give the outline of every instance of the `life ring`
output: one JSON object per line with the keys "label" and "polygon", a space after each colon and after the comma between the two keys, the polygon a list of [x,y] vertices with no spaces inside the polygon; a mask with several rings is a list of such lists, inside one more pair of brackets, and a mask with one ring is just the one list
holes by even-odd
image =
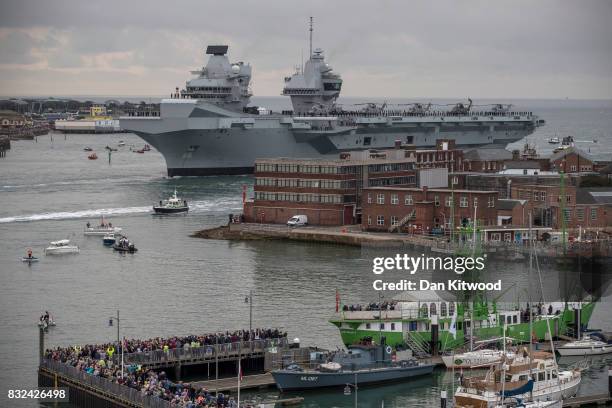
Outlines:
{"label": "life ring", "polygon": [[387,348],[386,346],[385,350],[387,354],[391,354],[392,353],[392,349],[391,346],[387,345]]}

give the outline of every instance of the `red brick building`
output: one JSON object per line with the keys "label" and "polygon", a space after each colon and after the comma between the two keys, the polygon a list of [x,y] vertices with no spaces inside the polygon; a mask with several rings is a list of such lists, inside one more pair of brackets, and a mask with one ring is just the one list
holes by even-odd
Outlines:
{"label": "red brick building", "polygon": [[414,168],[414,158],[406,158],[404,149],[372,152],[366,151],[343,154],[342,159],[331,160],[317,159],[260,159],[255,162],[255,173],[254,200],[245,203],[244,214],[247,222],[278,223],[283,224],[294,215],[307,215],[309,224],[318,225],[337,225],[354,224],[360,216],[361,191],[364,186],[416,186],[416,172]]}
{"label": "red brick building", "polygon": [[553,154],[550,158],[550,166],[552,170],[568,173],[593,172],[598,172],[608,165],[612,163],[612,155],[591,154],[573,146]]}
{"label": "red brick building", "polygon": [[512,187],[512,198],[517,199],[528,200],[526,208],[527,213],[532,212],[534,225],[562,229],[563,223],[561,215],[562,211],[565,218],[565,226],[570,229],[583,228],[602,228],[612,226],[612,189],[608,188],[596,189],[578,188],[572,185],[565,186],[563,195],[559,185],[522,185]]}
{"label": "red brick building", "polygon": [[432,188],[373,187],[363,189],[362,216],[362,229],[372,231],[392,231],[399,230],[410,233],[417,233],[448,232],[452,226],[468,225],[474,218],[474,211],[476,207],[476,217],[479,225],[497,225],[497,212],[496,205],[498,193],[490,191],[475,191]]}

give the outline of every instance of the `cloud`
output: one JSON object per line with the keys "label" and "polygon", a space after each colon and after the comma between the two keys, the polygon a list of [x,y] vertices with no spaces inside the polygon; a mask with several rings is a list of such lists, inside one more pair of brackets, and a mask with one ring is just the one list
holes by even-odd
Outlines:
{"label": "cloud", "polygon": [[205,65],[204,47],[208,44],[228,44],[230,60],[250,62],[254,71],[253,86],[256,95],[279,95],[283,80],[308,53],[307,19],[312,14],[315,18],[314,46],[325,49],[327,61],[344,77],[343,95],[380,97],[451,96],[498,97],[585,97],[612,98],[612,64],[612,1],[593,1],[586,4],[564,0],[496,2],[482,1],[365,1],[361,0],[293,2],[281,1],[178,1],[170,4],[163,0],[99,2],[25,0],[0,4],[0,85],[4,94],[51,93],[59,89],[65,94],[92,94],[103,88],[105,94],[128,95],[163,95],[189,78],[189,71]]}

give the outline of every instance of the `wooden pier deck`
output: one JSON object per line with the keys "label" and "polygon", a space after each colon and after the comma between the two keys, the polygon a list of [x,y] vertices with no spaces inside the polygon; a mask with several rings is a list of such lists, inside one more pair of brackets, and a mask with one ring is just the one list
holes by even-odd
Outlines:
{"label": "wooden pier deck", "polygon": [[[199,388],[206,388],[211,392],[235,392],[237,389],[237,377],[231,377],[215,380],[211,380],[191,382],[192,386]],[[265,374],[260,374],[244,376],[241,383],[241,389],[255,389],[266,388],[276,385],[271,373],[263,373]]]}
{"label": "wooden pier deck", "polygon": [[612,399],[608,393],[573,398],[563,401],[563,407],[577,408],[585,406],[601,406],[608,405],[612,404]]}

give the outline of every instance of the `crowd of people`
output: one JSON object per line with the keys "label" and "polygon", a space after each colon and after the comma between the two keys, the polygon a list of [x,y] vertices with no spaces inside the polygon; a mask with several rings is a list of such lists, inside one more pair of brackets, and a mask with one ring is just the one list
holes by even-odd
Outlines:
{"label": "crowd of people", "polygon": [[379,303],[371,303],[364,306],[359,304],[355,305],[343,305],[343,311],[381,311],[379,310],[385,311],[394,310],[398,302],[395,300],[390,301],[386,301]]}
{"label": "crowd of people", "polygon": [[[105,378],[110,381],[138,390],[144,395],[155,396],[170,402],[171,406],[179,408],[237,408],[237,401],[232,397],[228,397],[223,394],[214,395],[205,388],[197,389],[188,383],[171,381],[163,371],[159,372],[144,368],[140,365],[134,364],[128,364],[124,366],[123,375],[119,358],[122,346],[114,343],[67,347],[60,347],[46,350],[46,359],[63,363],[94,376]],[[166,351],[171,349],[233,343],[243,341],[273,339],[285,339],[288,334],[277,329],[255,329],[230,332],[199,335],[178,336],[167,338],[156,338],[145,340],[134,339],[124,340],[125,353],[142,352],[158,350]]]}

